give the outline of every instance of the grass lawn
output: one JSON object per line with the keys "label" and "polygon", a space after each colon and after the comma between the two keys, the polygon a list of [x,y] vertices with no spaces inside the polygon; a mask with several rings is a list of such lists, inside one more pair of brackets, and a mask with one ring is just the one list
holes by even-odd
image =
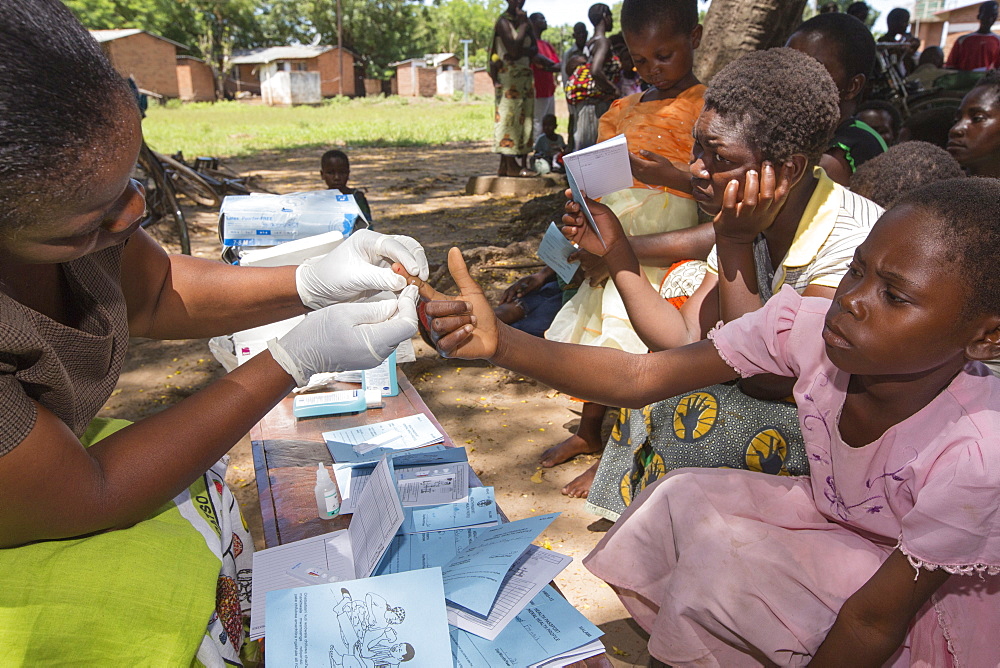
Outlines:
{"label": "grass lawn", "polygon": [[151,105],[143,124],[146,140],[154,150],[170,154],[180,150],[188,157],[207,155],[226,158],[247,155],[262,151],[302,148],[378,146],[425,146],[464,141],[490,140],[493,132],[493,101],[473,100],[467,102],[426,98],[373,97],[352,99],[332,98],[317,106],[275,107],[237,102],[172,104],[165,107]]}

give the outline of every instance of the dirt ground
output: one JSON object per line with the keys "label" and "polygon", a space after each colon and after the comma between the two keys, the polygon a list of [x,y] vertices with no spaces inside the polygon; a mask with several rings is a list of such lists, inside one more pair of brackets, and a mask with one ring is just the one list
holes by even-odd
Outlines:
{"label": "dirt ground", "polygon": [[[608,586],[588,573],[580,561],[606,532],[609,523],[583,511],[583,501],[561,496],[560,489],[594,462],[593,457],[583,457],[553,469],[541,469],[536,462],[543,449],[563,439],[578,420],[580,404],[530,379],[483,363],[444,360],[416,337],[417,361],[401,366],[452,438],[468,448],[472,465],[485,484],[495,486],[498,500],[510,519],[551,512],[563,513],[537,541],[575,559],[556,581],[574,605],[605,632],[603,639],[614,666],[647,666],[645,638]],[[351,184],[365,188],[378,232],[412,235],[425,246],[433,275],[451,245],[477,250],[471,257],[473,273],[494,296],[517,278],[541,265],[533,251],[548,222],[557,216],[563,200],[559,188],[547,195],[519,198],[464,195],[469,176],[495,173],[497,159],[485,143],[426,148],[359,149],[351,152]],[[118,386],[101,415],[138,419],[178,402],[225,373],[202,340],[167,342],[134,339]],[[244,174],[252,173],[270,191],[281,193],[319,188],[319,150],[266,154],[226,163]],[[229,482],[249,519],[258,547],[262,547],[259,508],[248,439],[244,438],[231,452]],[[220,251],[214,213],[186,205],[195,256],[217,259]],[[177,250],[167,231],[154,231],[168,249]]]}

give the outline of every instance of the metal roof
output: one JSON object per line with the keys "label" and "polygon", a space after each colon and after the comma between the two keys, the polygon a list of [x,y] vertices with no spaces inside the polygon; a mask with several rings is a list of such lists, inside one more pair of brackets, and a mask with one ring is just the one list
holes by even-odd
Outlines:
{"label": "metal roof", "polygon": [[312,45],[298,45],[296,46],[287,46],[265,47],[239,52],[231,58],[230,63],[235,64],[263,64],[278,60],[311,59],[335,48],[334,46]]}
{"label": "metal roof", "polygon": [[188,46],[153,33],[139,29],[109,29],[107,30],[90,30],[89,32],[97,42],[102,43],[116,40],[142,33],[148,34],[158,39],[165,41],[183,49],[187,50]]}
{"label": "metal roof", "polygon": [[437,67],[447,60],[453,57],[458,57],[453,53],[438,53],[434,54],[426,54],[421,57],[416,57],[388,64],[393,67],[402,65],[413,62],[420,62],[425,64],[429,67]]}

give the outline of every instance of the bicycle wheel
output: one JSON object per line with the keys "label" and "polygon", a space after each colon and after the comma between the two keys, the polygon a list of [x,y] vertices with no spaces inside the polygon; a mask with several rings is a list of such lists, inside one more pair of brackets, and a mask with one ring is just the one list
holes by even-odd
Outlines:
{"label": "bicycle wheel", "polygon": [[947,108],[952,109],[957,113],[965,93],[961,91],[945,90],[940,90],[924,95],[911,97],[907,105],[910,116],[920,112],[932,109]]}
{"label": "bicycle wheel", "polygon": [[190,241],[187,225],[183,212],[176,199],[171,182],[161,164],[155,157],[152,151],[143,142],[137,164],[136,177],[144,186],[146,193],[146,211],[141,226],[145,228],[155,225],[165,218],[170,218],[174,222],[182,254],[191,255]]}
{"label": "bicycle wheel", "polygon": [[175,189],[198,204],[212,208],[220,206],[221,202],[221,196],[207,179],[200,173],[183,163],[169,156],[153,152],[169,172]]}

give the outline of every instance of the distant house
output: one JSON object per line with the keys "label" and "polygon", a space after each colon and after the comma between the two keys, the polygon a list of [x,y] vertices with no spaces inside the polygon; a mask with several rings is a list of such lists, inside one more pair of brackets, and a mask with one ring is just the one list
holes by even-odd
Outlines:
{"label": "distant house", "polygon": [[[438,53],[436,54],[427,54],[422,57],[409,59],[389,64],[396,68],[397,94],[401,96],[413,96],[432,97],[436,95],[450,95],[456,91],[456,75],[461,73],[460,61],[454,53]],[[462,90],[460,83],[457,90]]]}
{"label": "distant house", "polygon": [[187,102],[216,101],[215,79],[211,67],[203,60],[191,56],[181,55],[176,57],[176,71],[180,100]]}
{"label": "distant house", "polygon": [[[340,94],[351,96],[356,95],[354,69],[355,56],[349,50],[334,46],[321,46],[304,45],[260,48],[236,53],[230,62],[233,66],[232,77],[238,91],[246,90],[270,99],[264,99],[265,103],[286,104],[305,102],[319,102],[316,98],[331,97]],[[292,102],[284,102],[284,93],[292,93],[293,83],[297,94]],[[318,82],[318,90],[313,90],[314,82]]]}
{"label": "distant house", "polygon": [[187,46],[139,29],[120,29],[118,30],[91,30],[91,34],[100,44],[102,50],[109,59],[117,71],[125,77],[132,77],[140,88],[167,98],[179,98],[179,90],[176,66],[177,48],[187,50]]}

